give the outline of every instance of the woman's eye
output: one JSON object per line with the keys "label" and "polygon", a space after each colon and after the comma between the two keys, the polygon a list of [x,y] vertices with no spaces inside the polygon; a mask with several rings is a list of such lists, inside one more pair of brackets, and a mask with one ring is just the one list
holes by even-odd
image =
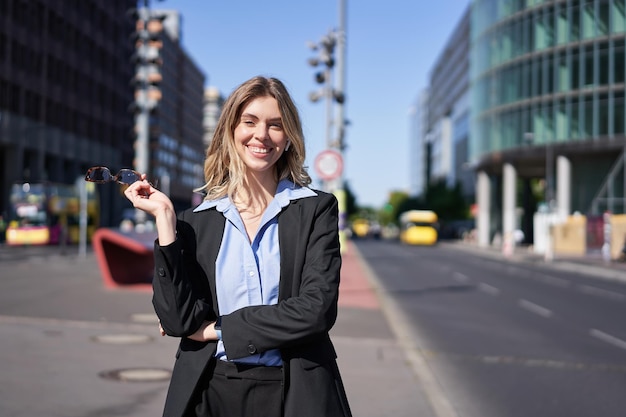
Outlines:
{"label": "woman's eye", "polygon": [[282,130],[283,126],[280,124],[271,124],[270,127],[273,127],[271,128]]}
{"label": "woman's eye", "polygon": [[244,120],[243,123],[248,126],[253,126],[254,124],[254,122],[250,120]]}

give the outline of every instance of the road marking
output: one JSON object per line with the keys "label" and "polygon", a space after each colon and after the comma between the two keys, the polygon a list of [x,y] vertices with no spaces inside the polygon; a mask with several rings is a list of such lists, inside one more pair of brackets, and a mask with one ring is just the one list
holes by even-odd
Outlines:
{"label": "road marking", "polygon": [[463,274],[458,272],[454,272],[453,277],[456,281],[464,283],[469,281],[469,277]]}
{"label": "road marking", "polygon": [[479,283],[478,286],[480,291],[496,296],[500,294],[500,290],[497,288],[487,284],[483,283]]}
{"label": "road marking", "polygon": [[537,279],[542,282],[548,284],[558,287],[562,288],[566,288],[570,287],[571,283],[571,282],[565,279],[560,278],[545,274],[541,273],[537,273]]}
{"label": "road marking", "polygon": [[610,344],[620,348],[626,350],[626,341],[623,340],[601,331],[596,329],[590,329],[590,335]]}
{"label": "road marking", "polygon": [[585,294],[589,295],[593,295],[610,299],[615,300],[625,300],[626,296],[620,293],[608,290],[606,290],[591,286],[587,285],[578,285],[577,287],[579,291]]}
{"label": "road marking", "polygon": [[531,312],[544,317],[549,317],[553,315],[552,311],[548,309],[529,301],[524,299],[520,299],[519,304],[522,308],[526,309]]}

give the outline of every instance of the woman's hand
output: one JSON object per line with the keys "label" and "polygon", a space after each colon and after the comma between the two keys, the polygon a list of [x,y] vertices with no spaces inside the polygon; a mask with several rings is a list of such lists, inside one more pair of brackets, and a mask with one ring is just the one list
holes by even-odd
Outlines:
{"label": "woman's hand", "polygon": [[156,218],[160,213],[169,210],[173,211],[173,205],[170,199],[163,193],[152,186],[146,179],[145,174],[142,174],[142,178],[141,180],[129,185],[124,192],[127,199],[132,203],[134,207],[146,212]]}
{"label": "woman's hand", "polygon": [[176,214],[172,203],[168,196],[155,188],[146,180],[146,175],[142,173],[142,179],[128,186],[124,192],[127,199],[131,202],[134,207],[143,211],[154,217],[160,245],[163,246],[170,244],[176,240]]}
{"label": "woman's hand", "polygon": [[207,321],[204,321],[200,328],[193,334],[187,337],[190,339],[201,342],[213,341],[218,340],[218,337],[214,327],[215,321],[211,322]]}

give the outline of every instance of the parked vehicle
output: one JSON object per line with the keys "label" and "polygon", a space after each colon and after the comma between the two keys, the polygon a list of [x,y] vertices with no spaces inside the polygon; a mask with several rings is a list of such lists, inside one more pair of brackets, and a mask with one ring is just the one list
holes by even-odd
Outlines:
{"label": "parked vehicle", "polygon": [[433,245],[437,243],[438,239],[438,216],[434,211],[426,210],[410,210],[400,214],[400,242],[411,245]]}

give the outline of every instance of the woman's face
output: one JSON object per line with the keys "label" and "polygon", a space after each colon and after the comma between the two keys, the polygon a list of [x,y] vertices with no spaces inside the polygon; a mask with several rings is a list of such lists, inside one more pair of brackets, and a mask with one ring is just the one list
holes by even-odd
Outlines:
{"label": "woman's face", "polygon": [[283,126],[277,100],[269,96],[254,99],[244,107],[241,117],[234,131],[234,139],[237,152],[247,168],[248,173],[273,173],[273,167],[283,153],[287,144],[287,138]]}

